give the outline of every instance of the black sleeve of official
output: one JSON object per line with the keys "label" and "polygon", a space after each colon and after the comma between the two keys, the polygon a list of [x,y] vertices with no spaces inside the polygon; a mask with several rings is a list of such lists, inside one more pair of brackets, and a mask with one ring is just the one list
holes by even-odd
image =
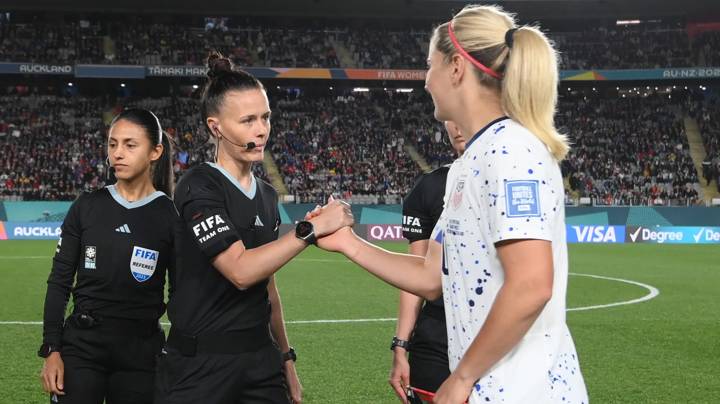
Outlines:
{"label": "black sleeve of official", "polygon": [[175,202],[181,218],[185,224],[186,229],[204,254],[211,259],[227,249],[235,242],[241,239],[231,221],[225,205],[224,195],[220,185],[207,179],[201,184],[185,184],[176,193]]}
{"label": "black sleeve of official", "polygon": [[413,188],[403,201],[402,214],[402,223],[403,237],[412,242],[431,238],[431,233],[435,224],[431,213],[426,205],[426,191],[429,175],[422,175]]}
{"label": "black sleeve of official", "polygon": [[170,258],[167,269],[168,295],[168,302],[173,295],[175,288],[175,279],[177,264],[177,260],[179,241],[182,236],[182,231],[183,223],[173,208],[173,213],[172,218],[173,222],[172,231],[172,246]]}
{"label": "black sleeve of official", "polygon": [[43,331],[43,342],[56,346],[60,346],[62,337],[65,313],[74,280],[81,251],[81,242],[82,224],[80,215],[83,195],[73,203],[66,216],[61,228],[61,237],[56,248],[52,268],[47,283],[47,291],[44,304]]}
{"label": "black sleeve of official", "polygon": [[448,170],[444,170],[434,173],[432,182],[426,186],[425,201],[425,207],[424,212],[430,217],[430,233],[433,230],[444,210],[444,197]]}
{"label": "black sleeve of official", "polygon": [[279,236],[279,227],[282,223],[281,215],[279,207],[279,198],[276,194],[274,201],[276,209],[276,221],[274,231],[274,237],[276,240]]}

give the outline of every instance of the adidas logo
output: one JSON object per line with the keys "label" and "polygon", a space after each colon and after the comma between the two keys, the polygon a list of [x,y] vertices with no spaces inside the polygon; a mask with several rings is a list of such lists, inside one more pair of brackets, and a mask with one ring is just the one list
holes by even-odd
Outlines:
{"label": "adidas logo", "polygon": [[257,227],[264,226],[264,225],[260,219],[259,216],[256,216],[256,219],[254,225],[255,226]]}
{"label": "adidas logo", "polygon": [[125,224],[115,229],[116,232],[125,233],[129,234],[131,232],[127,224]]}

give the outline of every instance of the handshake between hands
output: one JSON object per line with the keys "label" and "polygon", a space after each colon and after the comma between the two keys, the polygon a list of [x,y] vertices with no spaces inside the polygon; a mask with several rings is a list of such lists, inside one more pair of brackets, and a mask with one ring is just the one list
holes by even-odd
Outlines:
{"label": "handshake between hands", "polygon": [[327,204],[323,206],[318,205],[311,211],[306,214],[304,220],[311,222],[313,225],[318,247],[328,251],[336,252],[347,253],[346,249],[352,245],[352,241],[357,238],[352,230],[354,223],[354,218],[350,206],[347,202],[335,199],[331,196],[328,200]]}

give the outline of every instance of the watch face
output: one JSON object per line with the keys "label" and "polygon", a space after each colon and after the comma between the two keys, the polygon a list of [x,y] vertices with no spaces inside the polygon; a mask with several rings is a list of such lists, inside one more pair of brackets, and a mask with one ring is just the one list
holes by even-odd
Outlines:
{"label": "watch face", "polygon": [[310,222],[304,221],[297,223],[296,231],[297,235],[301,237],[306,237],[311,234],[313,230],[313,226]]}

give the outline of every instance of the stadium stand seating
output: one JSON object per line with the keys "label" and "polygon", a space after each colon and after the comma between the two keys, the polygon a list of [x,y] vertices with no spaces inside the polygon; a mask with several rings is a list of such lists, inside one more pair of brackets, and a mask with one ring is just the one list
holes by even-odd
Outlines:
{"label": "stadium stand seating", "polygon": [[[0,25],[0,61],[62,64],[201,65],[209,50],[216,49],[230,56],[239,66],[395,68],[424,69],[429,30],[390,26],[310,23],[280,26],[269,21],[238,18],[187,20],[187,24],[171,25],[145,17],[118,15],[93,19],[69,16],[54,20],[35,20],[28,16]],[[432,102],[423,90],[352,92],[347,90],[319,93],[307,82],[308,91],[271,91],[273,133],[267,148],[287,190],[296,202],[323,202],[332,192],[359,203],[397,203],[408,191],[421,171],[406,149],[411,145],[433,169],[455,159],[441,124],[432,119]],[[692,205],[701,202],[698,174],[691,159],[681,116],[685,112],[697,120],[707,154],[700,177],[708,183],[720,175],[720,118],[717,100],[706,100],[691,91],[666,92],[613,90],[607,85],[603,89],[562,91],[556,123],[574,144],[562,167],[569,184],[568,199],[587,198],[596,205]],[[104,185],[109,174],[104,160],[107,119],[126,105],[142,106],[156,112],[169,135],[176,141],[175,171],[178,177],[192,165],[213,159],[214,146],[210,143],[198,111],[197,94],[156,97],[98,97],[41,90],[21,84],[0,92],[0,198],[67,200],[88,189]],[[590,25],[580,30],[560,30],[551,34],[559,49],[563,69],[618,69],[720,65],[717,50],[720,34],[708,31],[691,37],[681,23],[653,23],[630,26]],[[258,163],[255,174],[269,180],[267,172]]]}
{"label": "stadium stand seating", "polygon": [[[58,23],[14,22],[4,25],[0,33],[0,61],[51,63],[84,63],[162,65],[202,65],[208,51],[215,49],[231,56],[236,64],[244,66],[293,67],[331,67],[414,69],[424,69],[430,30],[373,27],[354,24],[343,26],[340,21],[333,25],[316,27],[309,20],[306,27],[289,28],[269,22],[259,25],[239,16],[221,25],[188,22],[184,25],[172,25],[121,15],[97,20],[67,17]],[[562,69],[609,69],[719,66],[720,58],[716,51],[720,38],[717,32],[703,33],[691,39],[682,24],[663,23],[622,26],[592,24],[581,30],[553,30],[550,34],[560,52]],[[340,64],[337,46],[350,53],[350,63]]]}

